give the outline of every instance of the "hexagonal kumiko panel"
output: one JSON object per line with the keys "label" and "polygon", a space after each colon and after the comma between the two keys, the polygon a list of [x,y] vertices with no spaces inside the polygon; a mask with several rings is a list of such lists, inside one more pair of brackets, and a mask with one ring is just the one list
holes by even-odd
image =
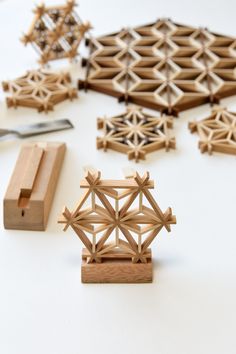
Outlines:
{"label": "hexagonal kumiko panel", "polygon": [[40,58],[39,62],[45,65],[48,61],[57,59],[68,58],[73,59],[77,54],[77,50],[80,43],[85,34],[91,27],[90,22],[83,23],[74,9],[76,5],[75,0],[67,0],[66,5],[46,7],[44,4],[38,5],[34,11],[35,15],[31,26],[27,34],[23,36],[22,41],[26,46],[29,42],[39,54]]}
{"label": "hexagonal kumiko panel", "polygon": [[85,190],[74,211],[65,208],[58,222],[64,224],[64,231],[66,231],[70,226],[80,239],[86,248],[88,263],[95,262],[99,263],[106,259],[124,258],[131,259],[133,263],[141,262],[146,264],[151,255],[149,247],[161,230],[165,227],[167,231],[171,231],[170,225],[177,223],[170,207],[163,213],[149,189],[154,187],[153,181],[149,179],[149,173],[145,173],[142,177],[137,173],[133,176],[125,180],[112,180],[102,179],[100,171],[92,174],[89,170],[79,185]]}
{"label": "hexagonal kumiko panel", "polygon": [[209,102],[214,103],[224,97],[236,94],[236,79],[234,72],[236,65],[235,38],[225,36],[209,32],[207,29],[190,27],[174,23],[168,19],[161,19],[154,23],[130,29],[123,29],[119,32],[90,40],[90,58],[84,61],[87,65],[87,71],[85,81],[79,81],[79,88],[89,88],[117,97],[122,100],[136,103],[140,105],[159,110],[165,113],[175,115],[180,111]]}
{"label": "hexagonal kumiko panel", "polygon": [[219,152],[228,154],[232,154],[236,155],[236,112],[231,112],[224,108],[220,107],[217,107],[212,110],[212,112],[210,116],[202,120],[194,122],[189,122],[189,128],[193,134],[193,132],[197,132],[200,138],[199,143],[199,147],[202,153],[207,152],[210,154],[213,152]]}
{"label": "hexagonal kumiko panel", "polygon": [[36,108],[39,112],[43,111],[47,112],[53,109],[54,105],[67,99],[71,100],[77,96],[77,90],[70,85],[71,79],[69,73],[53,73],[41,70],[33,70],[28,72],[23,76],[11,81],[3,82],[2,84],[4,91],[8,91],[12,96],[6,98],[7,106],[17,108],[18,106]]}
{"label": "hexagonal kumiko panel", "polygon": [[97,124],[99,129],[103,129],[103,136],[97,138],[97,149],[103,148],[105,150],[110,149],[127,154],[129,159],[134,159],[137,163],[140,159],[145,160],[146,154],[163,148],[167,151],[175,148],[175,139],[169,130],[173,127],[173,120],[171,116],[162,115],[157,117],[144,112],[142,108],[137,106],[128,106],[126,112],[110,118],[98,118]]}

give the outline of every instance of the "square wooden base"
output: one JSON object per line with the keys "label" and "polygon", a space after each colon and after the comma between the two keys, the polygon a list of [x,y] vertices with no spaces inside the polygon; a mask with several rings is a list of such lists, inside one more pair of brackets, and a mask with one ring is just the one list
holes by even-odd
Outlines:
{"label": "square wooden base", "polygon": [[87,251],[83,250],[82,262],[81,271],[81,279],[82,283],[147,283],[152,282],[152,258],[148,259],[147,263],[132,263],[130,259],[105,259],[100,263],[87,263],[84,256]]}

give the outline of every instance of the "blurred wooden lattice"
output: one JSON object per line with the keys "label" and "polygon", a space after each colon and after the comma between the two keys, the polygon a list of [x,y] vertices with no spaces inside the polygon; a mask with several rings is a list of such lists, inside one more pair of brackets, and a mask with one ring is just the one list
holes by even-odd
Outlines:
{"label": "blurred wooden lattice", "polygon": [[94,174],[87,172],[85,179],[81,181],[80,186],[86,190],[77,205],[74,211],[70,212],[67,208],[64,209],[62,217],[58,222],[65,224],[64,231],[71,227],[83,243],[86,248],[86,259],[88,263],[94,262],[99,263],[107,259],[128,259],[135,263],[146,263],[151,256],[150,249],[148,248],[163,227],[170,232],[170,225],[176,223],[175,216],[172,215],[171,208],[169,208],[163,213],[149,190],[154,187],[153,181],[149,179],[148,172],[142,178],[136,173],[134,177],[123,180],[107,180],[101,179],[100,171]]}
{"label": "blurred wooden lattice", "polygon": [[6,98],[7,106],[17,108],[18,106],[36,108],[39,112],[43,111],[47,112],[53,109],[54,105],[67,99],[71,100],[77,96],[77,90],[70,85],[71,80],[69,73],[53,73],[42,70],[33,70],[28,72],[23,76],[11,81],[2,82],[3,89],[11,94],[11,96]]}
{"label": "blurred wooden lattice", "polygon": [[216,103],[222,98],[236,93],[236,79],[235,75],[236,57],[236,39],[210,32],[206,29],[186,26],[175,23],[168,19],[161,19],[154,23],[134,28],[123,29],[119,32],[90,40],[90,58],[84,61],[87,65],[87,73],[84,81],[79,81],[79,88],[88,88],[118,97],[120,101],[133,102],[139,105],[159,110],[170,115],[177,115],[180,111],[209,102]]}
{"label": "blurred wooden lattice", "polygon": [[189,129],[193,132],[197,132],[200,138],[199,147],[202,153],[207,152],[210,154],[213,152],[219,152],[228,154],[232,154],[236,155],[236,112],[231,112],[224,108],[219,107],[212,110],[211,115],[205,119],[195,122],[189,122]]}
{"label": "blurred wooden lattice", "polygon": [[77,54],[78,47],[85,34],[91,27],[90,22],[83,23],[74,9],[76,5],[75,0],[68,0],[66,4],[61,6],[55,6],[47,7],[43,4],[36,7],[34,11],[35,17],[27,34],[23,36],[22,41],[26,45],[30,42],[40,56],[39,62],[44,65],[49,61],[57,59],[67,58],[71,59],[75,57]]}
{"label": "blurred wooden lattice", "polygon": [[147,113],[143,112],[142,108],[134,106],[127,107],[126,112],[111,118],[99,118],[97,122],[98,126],[98,129],[103,129],[103,136],[97,138],[97,149],[103,148],[105,150],[110,149],[121,152],[126,153],[129,159],[133,159],[137,162],[141,159],[145,159],[146,154],[163,148],[167,151],[171,148],[175,149],[175,138],[169,134],[169,130],[173,125],[173,121],[171,117],[163,115],[158,117],[154,117]]}

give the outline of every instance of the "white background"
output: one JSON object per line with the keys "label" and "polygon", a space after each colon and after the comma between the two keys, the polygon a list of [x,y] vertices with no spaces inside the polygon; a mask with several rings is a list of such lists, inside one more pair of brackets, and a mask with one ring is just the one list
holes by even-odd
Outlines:
{"label": "white background", "polygon": [[[96,130],[96,118],[105,115],[111,116],[124,111],[124,106],[111,97],[92,92],[80,92],[80,98],[72,103],[66,102],[55,107],[55,111],[47,115],[25,108],[7,110],[4,100],[4,94],[0,92],[0,127],[13,127],[20,124],[67,117],[75,124],[74,130],[42,136],[40,140],[55,140],[67,142],[68,148],[46,232],[6,231],[0,224],[0,354],[105,354],[112,353],[138,354],[142,353],[161,354],[236,354],[235,328],[236,322],[236,275],[235,184],[236,170],[235,157],[217,154],[213,156],[201,155],[197,147],[197,136],[191,135],[187,128],[187,121],[207,116],[211,110],[207,105],[184,112],[175,122],[174,132],[177,142],[177,151],[151,153],[143,164],[129,163],[125,155],[113,152],[105,153],[96,150],[95,138],[99,134]],[[179,223],[173,226],[171,235],[163,231],[153,245],[154,264],[154,283],[144,285],[83,285],[80,281],[81,243],[72,231],[63,233],[61,225],[57,225],[57,219],[64,205],[72,209],[80,195],[79,182],[83,175],[83,166],[88,164],[100,169],[106,178],[122,178],[122,167],[131,166],[141,173],[148,169],[155,181],[157,201],[163,210],[171,205]],[[160,17],[170,17],[175,21],[197,26],[206,26],[213,31],[236,36],[235,17],[236,5],[234,1],[210,0],[186,1],[126,0],[81,0],[79,10],[81,18],[90,20],[94,27],[93,34],[98,35],[117,30],[124,26],[140,25],[153,21]],[[37,55],[30,46],[25,48],[19,41],[22,32],[27,31],[32,18],[31,10],[35,3],[31,1],[4,0],[0,2],[0,80],[13,79],[31,68],[36,68]],[[22,141],[13,140],[0,143],[0,198],[3,198]],[[64,69],[69,68],[75,81],[82,74],[78,64],[70,65],[66,62],[60,62],[55,65]],[[221,103],[236,111],[236,98],[229,98]],[[0,210],[2,219],[2,205]]]}

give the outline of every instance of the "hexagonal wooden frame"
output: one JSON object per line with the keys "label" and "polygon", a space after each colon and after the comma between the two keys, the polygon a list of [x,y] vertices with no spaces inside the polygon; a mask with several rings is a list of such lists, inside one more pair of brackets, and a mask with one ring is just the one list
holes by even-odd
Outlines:
{"label": "hexagonal wooden frame", "polygon": [[33,70],[27,72],[25,75],[14,80],[2,82],[3,90],[8,92],[12,95],[6,98],[7,106],[16,108],[19,106],[32,108],[36,108],[40,112],[46,112],[53,110],[54,105],[68,99],[72,100],[78,96],[77,90],[71,86],[71,79],[69,73],[54,73],[43,70]]}
{"label": "hexagonal wooden frame", "polygon": [[170,130],[173,126],[173,119],[169,116],[161,115],[163,116],[156,117],[144,112],[142,108],[137,106],[129,106],[125,113],[109,118],[98,118],[97,122],[98,128],[103,130],[103,137],[97,137],[97,148],[106,151],[108,148],[128,155],[129,160],[133,159],[137,162],[145,159],[147,153],[159,150],[164,148],[167,152],[170,149],[175,149],[175,138],[170,134]]}
{"label": "hexagonal wooden frame", "polygon": [[236,94],[236,79],[234,73],[236,65],[236,57],[235,53],[236,43],[235,38],[210,32],[204,28],[196,28],[175,23],[168,19],[161,19],[154,23],[133,28],[127,28],[115,33],[90,40],[90,58],[84,61],[87,67],[85,80],[79,80],[79,88],[91,89],[116,97],[121,101],[132,102],[136,104],[158,110],[171,115],[178,115],[179,112],[208,102],[217,103],[221,98]]}
{"label": "hexagonal wooden frame", "polygon": [[[82,281],[83,279],[83,271],[85,282],[92,279],[96,282],[106,279],[110,282],[127,282],[131,279],[138,281],[151,281],[152,270],[150,261],[151,259],[151,251],[149,247],[163,227],[169,232],[171,231],[170,226],[176,223],[176,218],[172,214],[171,208],[169,208],[163,213],[149,190],[154,187],[153,181],[149,179],[149,173],[145,173],[142,177],[137,173],[133,176],[125,180],[105,180],[101,178],[101,172],[92,173],[88,171],[85,176],[85,179],[81,181],[80,185],[85,191],[77,205],[74,211],[69,211],[66,206],[58,222],[64,224],[64,231],[66,231],[70,226],[80,239],[86,248],[83,252],[83,258],[86,262],[82,267]],[[85,264],[95,263],[95,267],[89,267]],[[106,273],[104,277],[100,273],[104,271]],[[100,267],[101,263],[105,263],[104,267]],[[140,267],[140,263],[145,265]]]}
{"label": "hexagonal wooden frame", "polygon": [[189,128],[192,133],[197,132],[200,138],[199,145],[198,143],[199,148],[202,153],[207,152],[210,156],[213,152],[217,152],[236,155],[236,113],[230,111],[225,108],[219,107],[215,107],[212,111],[210,116],[202,120],[189,123]]}

